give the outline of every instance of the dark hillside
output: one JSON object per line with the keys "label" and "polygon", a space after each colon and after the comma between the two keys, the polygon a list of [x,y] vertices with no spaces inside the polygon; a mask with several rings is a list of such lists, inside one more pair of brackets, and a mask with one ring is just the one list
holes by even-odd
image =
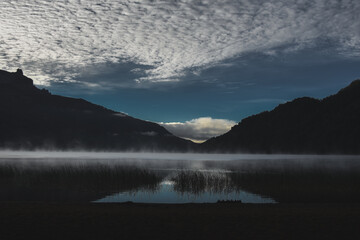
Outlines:
{"label": "dark hillside", "polygon": [[59,149],[63,150],[76,149],[107,150],[137,150],[160,151],[186,151],[194,145],[190,142],[174,136],[164,128],[154,123],[134,118],[124,114],[110,110],[98,105],[93,104],[82,99],[77,99],[54,95],[45,90],[40,90],[34,86],[32,80],[24,76],[20,69],[15,73],[0,71],[0,148],[21,149]]}
{"label": "dark hillside", "polygon": [[267,111],[244,119],[225,134],[221,136],[213,138],[202,144],[202,150],[207,151],[233,152],[272,153],[306,153],[329,154],[360,154],[360,80],[356,80],[347,87],[341,90],[336,94],[321,100],[305,97],[296,99],[292,101],[280,105],[271,111]]}

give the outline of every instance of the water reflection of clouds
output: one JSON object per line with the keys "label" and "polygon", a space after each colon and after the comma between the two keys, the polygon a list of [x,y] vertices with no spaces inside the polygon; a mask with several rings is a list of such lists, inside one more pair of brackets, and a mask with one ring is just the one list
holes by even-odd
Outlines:
{"label": "water reflection of clouds", "polygon": [[148,203],[168,203],[172,204],[193,203],[214,203],[220,201],[240,201],[243,203],[276,203],[273,199],[264,197],[244,191],[234,191],[226,193],[216,193],[204,192],[200,194],[194,194],[190,192],[179,192],[175,190],[173,182],[169,181],[163,181],[157,191],[151,192],[146,190],[142,190],[135,192],[129,192],[117,193],[103,198],[94,202],[98,203],[121,202]]}
{"label": "water reflection of clouds", "polygon": [[[243,191],[243,189],[253,193],[264,194],[278,200],[288,196],[287,192],[292,189],[295,197],[303,197],[314,196],[314,192],[298,195],[299,190],[309,189],[308,184],[309,180],[316,191],[324,191],[324,185],[336,187],[341,191],[351,189],[339,200],[350,201],[358,190],[360,166],[360,156],[263,155],[219,154],[189,154],[147,153],[122,153],[54,152],[0,152],[0,171],[1,183],[12,183],[0,185],[0,199],[13,200],[51,200],[92,201],[108,195],[124,200],[127,196],[126,201],[151,202],[161,202],[171,198],[173,203],[184,202],[215,202],[219,200],[231,200],[256,199],[245,201],[253,202],[260,197]],[[286,191],[281,192],[279,197],[279,184],[285,184]],[[119,192],[123,193],[119,195],[111,195]],[[335,197],[331,191],[331,200]],[[133,200],[129,199],[131,195]]]}

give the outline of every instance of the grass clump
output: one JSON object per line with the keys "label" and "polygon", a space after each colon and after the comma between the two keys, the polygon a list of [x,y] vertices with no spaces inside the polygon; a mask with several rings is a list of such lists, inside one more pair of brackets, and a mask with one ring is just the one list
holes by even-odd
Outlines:
{"label": "grass clump", "polygon": [[38,164],[25,166],[13,164],[4,164],[0,166],[0,199],[5,200],[27,200],[28,198],[36,200],[44,199],[57,201],[66,198],[71,200],[72,196],[75,201],[78,196],[79,200],[83,200],[83,196],[89,196],[90,200],[94,200],[101,196],[118,192],[134,190],[140,188],[155,189],[162,178],[152,171],[138,167],[130,166],[99,164],[77,164],[48,165]]}

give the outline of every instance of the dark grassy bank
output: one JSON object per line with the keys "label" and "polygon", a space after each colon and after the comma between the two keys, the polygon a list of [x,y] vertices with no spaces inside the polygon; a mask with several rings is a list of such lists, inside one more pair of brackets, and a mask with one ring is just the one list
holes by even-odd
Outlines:
{"label": "dark grassy bank", "polygon": [[253,164],[229,164],[220,168],[205,166],[205,170],[193,170],[185,169],[159,171],[156,166],[148,166],[124,164],[96,163],[49,163],[29,162],[25,164],[19,163],[0,163],[0,201],[45,201],[72,202],[76,201],[87,202],[93,201],[118,192],[142,189],[153,191],[157,189],[159,183],[164,179],[174,180],[174,191],[181,193],[201,194],[206,192],[211,193],[228,193],[234,191],[246,191],[271,198],[280,203],[360,203],[360,168],[355,164],[346,164],[339,166],[328,164],[326,168],[321,162],[314,165],[276,162],[267,162],[267,166],[261,163]]}
{"label": "dark grassy bank", "polygon": [[271,197],[278,202],[283,203],[360,203],[360,174],[356,171],[350,172],[313,170],[309,171],[294,171],[261,172],[245,173],[234,173],[230,174],[231,179],[234,183],[235,186],[238,186],[242,189],[265,196]]}
{"label": "dark grassy bank", "polygon": [[143,168],[133,166],[100,164],[101,163],[89,164],[44,164],[34,163],[26,165],[14,164],[0,164],[0,201],[7,201],[76,201],[89,202],[117,192],[135,190],[141,188],[152,190],[157,188],[158,183],[163,179],[160,175]]}
{"label": "dark grassy bank", "polygon": [[360,203],[360,169],[357,164],[332,166],[321,165],[321,162],[315,165],[297,164],[269,165],[255,168],[249,167],[242,170],[236,169],[229,174],[233,186],[258,194],[270,197],[281,203]]}
{"label": "dark grassy bank", "polygon": [[345,239],[358,239],[360,232],[360,204],[347,205],[333,204],[288,204],[266,205],[244,204],[196,204],[176,205],[134,204],[72,204],[38,203],[9,203],[3,202],[0,206],[0,227],[1,239],[89,239],[210,239]]}
{"label": "dark grassy bank", "polygon": [[[360,179],[359,164],[335,161],[324,164],[320,161],[309,164],[289,162],[273,161],[243,161],[241,162],[205,162],[203,167],[206,171],[200,169],[190,170],[188,166],[177,163],[178,170],[170,174],[169,171],[153,171],[159,166],[149,165],[85,164],[38,164],[32,163],[0,164],[0,239],[8,240],[17,239],[105,239],[252,239],[357,239],[360,234]],[[174,190],[180,192],[202,193],[207,192],[224,192],[234,190],[244,190],[274,198],[280,204],[246,204],[229,202],[213,204],[107,204],[89,202],[111,193],[145,188],[154,190],[160,181],[167,177],[175,182]],[[174,168],[173,164],[165,165],[170,168]]]}

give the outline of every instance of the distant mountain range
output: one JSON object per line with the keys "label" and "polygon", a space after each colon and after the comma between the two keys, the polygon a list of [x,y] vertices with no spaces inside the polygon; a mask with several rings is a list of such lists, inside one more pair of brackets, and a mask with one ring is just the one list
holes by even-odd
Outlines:
{"label": "distant mountain range", "polygon": [[59,150],[96,150],[171,151],[183,152],[194,148],[195,144],[190,141],[176,137],[159,125],[151,122],[140,120],[119,112],[112,111],[101,106],[93,104],[84,100],[54,95],[45,89],[41,90],[35,87],[32,80],[24,76],[20,69],[15,73],[0,71],[0,149],[27,149],[32,150],[36,149]]}
{"label": "distant mountain range", "polygon": [[311,153],[322,154],[360,154],[360,80],[356,80],[336,94],[320,100],[306,97],[300,98],[280,105],[271,111],[267,111],[245,118],[228,132],[223,135],[210,139],[204,143],[198,144],[176,137],[158,124],[134,118],[122,113],[110,110],[83,100],[55,95],[44,89],[40,90],[33,85],[33,81],[25,76],[20,69],[15,73],[0,71],[0,149],[36,149],[57,150],[132,151],[167,151],[184,152],[189,151],[208,152],[279,153],[307,154]]}
{"label": "distant mountain range", "polygon": [[360,80],[355,80],[347,87],[341,90],[336,94],[325,98],[321,100],[307,97],[299,98],[287,103],[280,105],[271,111],[267,111],[245,118],[228,132],[223,135],[210,139],[201,145],[202,151],[265,153],[288,153],[305,154],[309,153],[322,154],[360,154]]}

